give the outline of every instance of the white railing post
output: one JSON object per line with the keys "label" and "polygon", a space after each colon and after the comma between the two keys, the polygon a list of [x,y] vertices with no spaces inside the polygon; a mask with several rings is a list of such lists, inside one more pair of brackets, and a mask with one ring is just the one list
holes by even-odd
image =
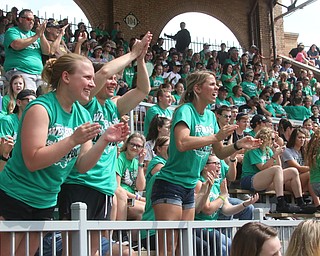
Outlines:
{"label": "white railing post", "polygon": [[72,237],[72,255],[75,256],[84,256],[88,255],[87,244],[87,228],[86,224],[87,220],[87,205],[84,203],[78,202],[71,204],[71,220],[75,220],[79,221],[79,231],[75,232],[73,232]]}
{"label": "white railing post", "polygon": [[181,255],[194,255],[193,248],[193,226],[191,221],[187,222],[187,229],[183,229],[182,232],[182,240],[183,248],[180,248],[183,250]]}

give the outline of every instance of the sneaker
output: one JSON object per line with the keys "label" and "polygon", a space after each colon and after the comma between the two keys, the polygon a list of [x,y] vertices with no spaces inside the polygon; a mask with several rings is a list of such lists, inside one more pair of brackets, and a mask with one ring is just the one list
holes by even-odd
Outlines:
{"label": "sneaker", "polygon": [[122,238],[122,245],[126,246],[129,245],[129,237],[126,235],[125,234]]}
{"label": "sneaker", "polygon": [[279,213],[301,213],[301,208],[298,206],[297,206],[290,204],[286,203],[286,204],[282,206],[278,205],[276,207],[276,212]]}
{"label": "sneaker", "polygon": [[304,204],[300,206],[301,210],[301,213],[310,214],[314,214],[317,210],[317,208],[315,206],[306,204]]}

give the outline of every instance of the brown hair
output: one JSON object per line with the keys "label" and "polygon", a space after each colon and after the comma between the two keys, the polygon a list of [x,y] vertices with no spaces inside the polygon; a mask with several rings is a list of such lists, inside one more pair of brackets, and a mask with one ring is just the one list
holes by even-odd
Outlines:
{"label": "brown hair", "polygon": [[157,138],[155,142],[155,144],[153,150],[156,155],[158,153],[157,149],[158,147],[162,147],[168,140],[169,142],[170,137],[168,136],[161,136]]}
{"label": "brown hair", "polygon": [[317,160],[319,155],[320,135],[320,130],[316,130],[318,131],[315,131],[311,138],[311,139],[307,144],[305,152],[305,159],[306,165],[309,165],[311,170],[315,165],[316,167],[316,160]]}
{"label": "brown hair", "polygon": [[269,239],[278,236],[277,231],[273,228],[269,226],[263,224],[259,222],[249,222],[241,227],[237,232],[234,237],[232,243],[231,252],[230,256],[246,256],[248,255],[253,256],[257,256],[260,254],[263,244]]}
{"label": "brown hair", "polygon": [[68,53],[68,54],[63,55],[57,59],[49,59],[46,63],[42,72],[42,79],[46,82],[48,83],[52,90],[55,90],[59,86],[61,77],[63,72],[65,71],[69,73],[70,74],[74,74],[76,70],[78,61],[79,62],[86,62],[91,63],[89,59],[81,55],[72,53]]}
{"label": "brown hair", "polygon": [[142,140],[143,144],[143,146],[145,146],[145,142],[146,142],[144,135],[143,135],[139,133],[134,133],[130,135],[124,143],[120,150],[120,152],[126,151],[128,147],[128,143],[134,138],[138,138]]}
{"label": "brown hair", "polygon": [[12,114],[16,104],[16,97],[14,95],[13,86],[12,86],[15,79],[20,78],[23,80],[23,89],[25,89],[25,81],[22,75],[13,75],[10,80],[9,85],[8,94],[10,98],[10,100],[7,106],[7,110],[8,114]]}

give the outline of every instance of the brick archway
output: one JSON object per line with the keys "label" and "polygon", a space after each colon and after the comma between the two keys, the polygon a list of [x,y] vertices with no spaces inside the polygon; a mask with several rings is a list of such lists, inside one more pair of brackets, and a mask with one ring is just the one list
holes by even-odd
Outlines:
{"label": "brick archway", "polygon": [[[121,29],[125,34],[126,38],[137,37],[144,33],[148,30],[152,30],[155,39],[158,37],[165,26],[172,18],[180,14],[188,12],[197,12],[209,15],[219,20],[229,28],[235,36],[242,47],[247,48],[252,44],[252,35],[250,27],[250,18],[249,14],[254,6],[258,6],[256,10],[257,14],[256,16],[258,20],[255,25],[260,36],[259,41],[262,52],[266,56],[271,56],[271,30],[269,8],[270,0],[252,0],[242,1],[232,0],[228,1],[222,0],[206,0],[188,1],[182,2],[178,0],[165,1],[151,0],[146,1],[142,0],[129,1],[121,0],[74,0],[83,11],[93,26],[99,25],[97,24],[104,22],[111,31],[112,25],[115,21],[121,21]],[[124,17],[129,13],[133,13],[137,17],[140,22],[137,27],[131,30],[123,21]],[[282,43],[283,26],[281,26],[283,22],[281,19],[277,21],[279,24],[277,31],[278,41]],[[188,24],[189,21],[184,21]]]}

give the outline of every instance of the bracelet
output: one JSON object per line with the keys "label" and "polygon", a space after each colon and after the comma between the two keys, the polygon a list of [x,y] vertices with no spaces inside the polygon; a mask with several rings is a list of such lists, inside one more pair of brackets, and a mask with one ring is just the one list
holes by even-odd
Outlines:
{"label": "bracelet", "polygon": [[244,208],[248,207],[244,204],[244,201],[242,204]]}
{"label": "bracelet", "polygon": [[234,159],[229,158],[230,162],[236,162],[237,159],[236,158]]}
{"label": "bracelet", "polygon": [[138,166],[140,167],[144,167],[144,163],[139,163]]}
{"label": "bracelet", "polygon": [[225,198],[224,197],[220,195],[220,196],[217,197],[219,198],[224,202],[225,202]]}
{"label": "bracelet", "polygon": [[237,151],[242,149],[243,148],[239,148],[236,143],[236,141],[233,145],[234,149]]}
{"label": "bracelet", "polygon": [[10,157],[7,158],[2,155],[1,156],[1,160],[7,162],[8,161]]}

